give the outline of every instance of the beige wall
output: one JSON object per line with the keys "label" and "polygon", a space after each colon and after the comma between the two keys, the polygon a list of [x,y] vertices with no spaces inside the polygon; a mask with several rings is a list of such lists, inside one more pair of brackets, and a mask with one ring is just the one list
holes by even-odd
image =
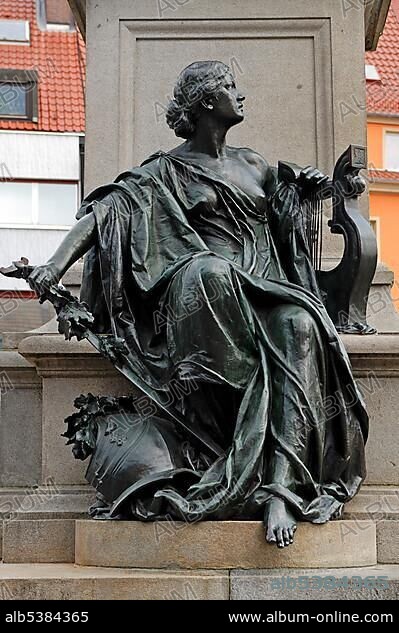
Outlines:
{"label": "beige wall", "polygon": [[[362,3],[348,11],[340,0],[117,0],[88,0],[87,32],[88,52],[87,109],[87,190],[108,181],[121,171],[137,164],[155,150],[171,148],[179,142],[164,122],[163,112],[178,72],[194,60],[215,58],[232,64],[239,84],[247,95],[247,117],[243,124],[232,130],[229,142],[234,145],[248,146],[257,150],[273,163],[280,159],[315,165],[331,173],[334,161],[350,142],[365,144],[365,114],[360,105],[365,103],[364,70],[364,17]],[[358,113],[346,116],[347,107],[359,103]]]}

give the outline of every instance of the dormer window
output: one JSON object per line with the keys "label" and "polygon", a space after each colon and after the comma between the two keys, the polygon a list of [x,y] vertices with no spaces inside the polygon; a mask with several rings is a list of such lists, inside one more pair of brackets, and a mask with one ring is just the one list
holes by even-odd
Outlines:
{"label": "dormer window", "polygon": [[34,122],[38,122],[38,94],[37,90],[38,78],[38,74],[36,70],[0,69],[0,119],[28,120]]}
{"label": "dormer window", "polygon": [[0,19],[0,44],[22,44],[29,43],[30,39],[29,22],[26,20],[22,20]]}
{"label": "dormer window", "polygon": [[37,0],[37,11],[39,27],[44,30],[67,31],[74,30],[75,26],[73,14],[67,1],[68,0]]}
{"label": "dormer window", "polygon": [[366,80],[369,81],[381,81],[381,79],[377,69],[374,65],[366,64],[365,68],[365,72]]}

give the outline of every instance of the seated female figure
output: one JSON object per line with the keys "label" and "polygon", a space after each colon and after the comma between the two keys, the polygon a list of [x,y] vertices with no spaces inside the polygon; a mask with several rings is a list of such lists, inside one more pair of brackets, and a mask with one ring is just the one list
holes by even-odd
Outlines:
{"label": "seated female figure", "polygon": [[[192,478],[181,477],[181,469],[137,482],[128,497],[129,517],[150,520],[172,516],[189,520],[264,517],[267,540],[283,547],[293,542],[297,520],[322,523],[341,514],[343,504],[356,493],[365,475],[364,446],[367,435],[367,416],[352,377],[349,359],[319,296],[307,252],[301,252],[295,239],[301,192],[297,186],[277,182],[276,172],[256,151],[226,145],[227,130],[244,120],[244,95],[239,91],[229,68],[221,62],[197,62],[184,69],[179,78],[167,114],[167,123],[184,142],[173,150],[152,155],[141,167],[122,174],[117,181],[88,195],[80,211],[81,218],[48,263],[34,270],[29,281],[39,292],[45,284],[57,282],[74,261],[87,252],[82,293],[95,317],[98,332],[111,331],[126,341],[130,351],[126,363],[144,380],[155,399],[170,392],[171,381],[185,386],[184,397],[173,404],[189,426],[221,448],[217,457],[187,444],[187,437],[162,450],[178,452]],[[290,262],[300,257],[307,263],[307,287],[292,278]],[[309,191],[317,187],[324,177],[317,169],[307,168],[302,177]],[[326,403],[332,395],[338,402],[330,416]]]}

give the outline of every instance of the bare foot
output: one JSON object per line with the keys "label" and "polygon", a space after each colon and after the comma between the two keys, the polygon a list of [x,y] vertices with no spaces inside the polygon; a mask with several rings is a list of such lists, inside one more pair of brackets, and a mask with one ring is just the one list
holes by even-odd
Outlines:
{"label": "bare foot", "polygon": [[266,541],[270,543],[276,543],[280,549],[293,543],[294,538],[294,534],[297,528],[295,520],[293,515],[287,508],[285,503],[281,498],[274,497],[266,503],[264,518],[264,522],[266,534]]}
{"label": "bare foot", "polygon": [[338,519],[342,516],[343,512],[343,504],[331,515],[331,519],[329,520],[334,520]]}

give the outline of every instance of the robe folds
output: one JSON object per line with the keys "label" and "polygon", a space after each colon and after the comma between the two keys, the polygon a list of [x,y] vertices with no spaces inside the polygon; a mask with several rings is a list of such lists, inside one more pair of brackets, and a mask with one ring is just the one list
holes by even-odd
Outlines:
{"label": "robe folds", "polygon": [[[282,497],[299,520],[322,523],[339,515],[345,502],[354,496],[365,476],[364,448],[368,431],[368,420],[362,398],[355,383],[347,353],[321,301],[305,240],[297,186],[273,182],[267,200],[255,201],[235,185],[197,162],[159,151],[138,168],[121,174],[114,183],[98,188],[86,198],[77,216],[93,213],[96,227],[96,243],[86,255],[81,296],[95,317],[96,331],[124,339],[130,351],[125,361],[133,375],[140,376],[157,402],[164,397],[183,416],[187,426],[211,439],[221,449],[217,457],[176,428],[176,441],[157,443],[157,450],[176,454],[163,455],[170,468],[148,478],[131,470],[129,484],[117,498],[105,498],[111,508],[109,516],[116,516],[122,507],[124,517],[147,520],[174,517],[185,520],[260,518],[270,496]],[[162,429],[162,411],[158,413],[153,429]]]}

